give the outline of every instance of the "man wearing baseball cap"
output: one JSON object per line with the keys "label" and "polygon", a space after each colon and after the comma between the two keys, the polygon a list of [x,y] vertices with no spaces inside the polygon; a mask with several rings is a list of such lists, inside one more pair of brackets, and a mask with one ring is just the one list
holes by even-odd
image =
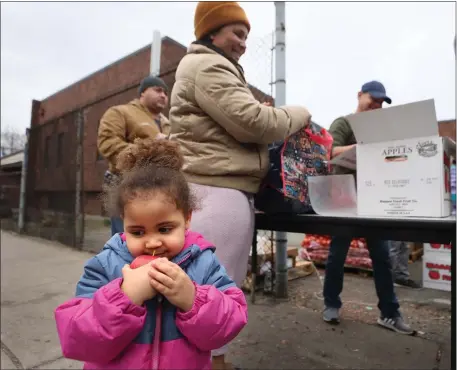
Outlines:
{"label": "man wearing baseball cap", "polygon": [[[385,88],[383,84],[377,81],[372,81],[364,84],[358,94],[358,105],[356,111],[356,113],[382,108],[384,102],[390,104],[392,103],[391,99],[387,96]],[[331,124],[330,131],[334,140],[332,154],[333,157],[338,155],[350,149],[356,145],[356,140],[349,123],[345,117],[339,117]],[[335,173],[340,174],[355,173],[354,171],[343,167],[335,166]]]}
{"label": "man wearing baseball cap", "polygon": [[[377,321],[379,325],[399,333],[411,335],[415,332],[405,323],[399,311],[400,307],[395,292],[388,243],[384,241],[367,238],[367,246],[372,260],[376,290],[379,300],[378,307],[381,312],[381,316]],[[342,237],[333,237],[330,245],[326,268],[323,293],[324,297],[324,305],[323,320],[332,324],[338,324],[340,320],[339,313],[342,303],[340,296],[343,288],[344,266],[352,238]],[[358,104],[356,113],[382,108],[384,103],[392,104],[383,84],[377,81],[372,81],[364,84],[358,94]],[[344,117],[339,117],[332,124],[329,130],[333,138],[332,158],[354,147],[357,142],[348,120]],[[333,169],[335,174],[346,174],[351,173],[355,175],[355,171],[335,165]]]}
{"label": "man wearing baseball cap", "polygon": [[[116,166],[118,154],[133,143],[136,138],[162,138],[169,135],[170,131],[170,124],[168,120],[161,112],[168,106],[168,87],[162,79],[152,76],[148,76],[141,81],[138,92],[139,97],[126,104],[116,106],[109,108],[101,118],[98,131],[98,151],[108,162],[109,168],[105,175],[105,184],[109,184],[119,176]],[[112,235],[123,231],[123,223],[120,217],[111,217],[111,229]]]}

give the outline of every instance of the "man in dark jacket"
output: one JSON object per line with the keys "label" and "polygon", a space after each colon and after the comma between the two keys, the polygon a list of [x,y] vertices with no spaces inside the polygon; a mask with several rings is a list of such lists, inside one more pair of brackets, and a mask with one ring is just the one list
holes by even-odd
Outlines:
{"label": "man in dark jacket", "polygon": [[[381,312],[381,316],[377,321],[379,325],[402,334],[413,334],[413,330],[404,322],[399,311],[399,305],[394,290],[394,285],[388,246],[386,242],[367,238],[367,245],[373,265],[375,285],[379,300],[378,307]],[[325,307],[324,308],[323,319],[327,322],[334,324],[339,324],[339,311],[342,305],[340,294],[343,288],[344,268],[345,261],[350,247],[351,238],[345,237],[333,237],[331,243],[327,261],[323,294]],[[358,105],[356,113],[382,108],[384,102],[391,104],[391,100],[387,95],[384,87],[380,82],[372,81],[363,85],[361,90],[358,94]],[[337,156],[353,148],[357,142],[348,120],[344,117],[340,117],[333,122],[329,130],[334,139],[332,151],[332,157]],[[333,171],[337,174],[348,174],[352,172],[355,176],[355,171],[335,165]]]}

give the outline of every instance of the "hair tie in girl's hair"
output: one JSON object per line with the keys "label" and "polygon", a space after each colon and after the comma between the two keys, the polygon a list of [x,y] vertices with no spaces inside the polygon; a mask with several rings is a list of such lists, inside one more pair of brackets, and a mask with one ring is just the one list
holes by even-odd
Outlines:
{"label": "hair tie in girl's hair", "polygon": [[137,138],[135,142],[118,155],[117,168],[121,173],[126,172],[139,167],[146,167],[152,165],[159,167],[169,168],[173,170],[179,171],[182,167],[184,163],[184,159],[177,142],[165,140],[143,139]]}

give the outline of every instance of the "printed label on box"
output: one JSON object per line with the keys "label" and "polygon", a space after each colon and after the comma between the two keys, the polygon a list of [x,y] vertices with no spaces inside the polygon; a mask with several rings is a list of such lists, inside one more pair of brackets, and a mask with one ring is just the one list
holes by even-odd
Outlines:
{"label": "printed label on box", "polygon": [[451,260],[450,256],[440,256],[436,257],[426,256],[424,257],[423,266],[423,286],[426,288],[436,289],[439,290],[450,291],[452,286],[451,267]]}
{"label": "printed label on box", "polygon": [[428,243],[427,243],[424,243],[424,253],[445,253],[450,254],[452,248],[451,244]]}
{"label": "printed label on box", "polygon": [[407,139],[386,143],[374,143],[367,145],[361,145],[358,149],[357,187],[358,193],[358,213],[365,216],[374,215],[395,217],[400,216],[438,217],[450,215],[450,202],[447,210],[443,210],[443,203],[446,198],[442,191],[444,187],[443,153],[442,144],[439,137],[432,138]]}

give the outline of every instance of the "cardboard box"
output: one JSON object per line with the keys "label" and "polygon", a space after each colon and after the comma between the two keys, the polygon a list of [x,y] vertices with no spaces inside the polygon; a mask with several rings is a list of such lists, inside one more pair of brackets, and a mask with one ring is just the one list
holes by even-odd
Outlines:
{"label": "cardboard box", "polygon": [[429,256],[433,254],[443,255],[451,255],[451,244],[446,244],[428,243],[424,243],[424,253]]}
{"label": "cardboard box", "polygon": [[439,136],[434,100],[427,100],[418,102],[354,114],[347,117],[357,140],[357,147],[333,159],[329,163],[340,165],[357,170],[357,214],[363,216],[402,217],[447,217],[451,215],[450,183],[450,156],[455,157],[455,142],[450,139]]}
{"label": "cardboard box", "polygon": [[428,288],[439,290],[447,291],[451,291],[452,286],[451,269],[451,254],[429,254],[425,253],[423,259],[423,287]]}

